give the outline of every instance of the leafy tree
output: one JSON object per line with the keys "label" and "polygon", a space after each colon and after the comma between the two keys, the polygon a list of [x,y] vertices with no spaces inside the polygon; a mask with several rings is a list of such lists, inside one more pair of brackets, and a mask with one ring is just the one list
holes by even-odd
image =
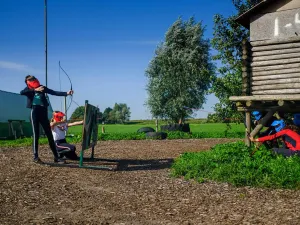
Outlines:
{"label": "leafy tree", "polygon": [[84,117],[85,110],[85,106],[79,106],[79,108],[78,106],[72,114],[70,118],[70,120],[82,120]]}
{"label": "leafy tree", "polygon": [[98,120],[98,123],[102,123],[103,119],[103,114],[100,110],[97,116]]}
{"label": "leafy tree", "polygon": [[127,106],[127,104],[121,103],[115,103],[113,110],[111,112],[114,119],[115,124],[116,123],[123,123],[129,121],[131,112],[130,111],[130,107]]}
{"label": "leafy tree", "polygon": [[213,48],[219,52],[212,59],[217,60],[222,64],[218,69],[218,75],[214,78],[211,92],[220,100],[214,107],[216,114],[219,118],[227,118],[242,119],[243,115],[237,112],[232,106],[232,102],[228,101],[230,96],[240,96],[242,91],[242,59],[241,61],[242,53],[242,41],[249,38],[249,31],[245,28],[238,24],[235,20],[237,16],[243,13],[254,5],[262,0],[232,0],[233,3],[237,11],[237,15],[233,15],[226,18],[218,13],[214,17],[214,36],[211,42]]}
{"label": "leafy tree", "polygon": [[102,116],[102,120],[106,123],[110,123],[111,122],[109,116],[109,115],[112,110],[113,109],[109,107],[105,109]]}
{"label": "leafy tree", "polygon": [[203,38],[205,29],[201,22],[196,23],[193,17],[184,23],[180,17],[168,30],[165,37],[165,42],[161,43],[156,49],[155,54],[146,71],[146,75],[148,79],[147,89],[148,97],[146,104],[149,108],[152,116],[156,118],[169,119],[175,122],[182,121],[193,113],[193,108],[201,108],[206,100],[205,96],[210,86],[211,77],[214,76],[214,68],[209,55],[209,41]]}

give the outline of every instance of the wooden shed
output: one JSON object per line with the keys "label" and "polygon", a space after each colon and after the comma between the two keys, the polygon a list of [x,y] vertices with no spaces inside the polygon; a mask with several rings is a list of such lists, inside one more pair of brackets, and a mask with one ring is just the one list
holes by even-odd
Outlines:
{"label": "wooden shed", "polygon": [[263,119],[262,125],[256,127],[250,134],[254,136],[262,127],[265,121],[273,115],[275,111],[286,112],[300,112],[300,0],[263,0],[243,14],[238,17],[236,21],[246,28],[250,29],[250,39],[243,41],[243,85],[242,96],[231,96],[230,100],[236,103],[238,110],[246,113],[246,124],[249,131],[251,123],[250,112],[256,110],[269,112]]}

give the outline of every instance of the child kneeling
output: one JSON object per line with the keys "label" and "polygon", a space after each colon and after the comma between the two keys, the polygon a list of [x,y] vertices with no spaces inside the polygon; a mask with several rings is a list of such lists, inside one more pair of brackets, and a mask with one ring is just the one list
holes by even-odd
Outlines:
{"label": "child kneeling", "polygon": [[74,145],[67,143],[66,138],[66,132],[68,129],[68,127],[79,125],[83,124],[83,121],[80,121],[71,123],[67,123],[66,121],[65,114],[59,111],[54,111],[53,113],[53,117],[51,120],[50,124],[57,151],[59,155],[60,159],[61,158],[65,157],[69,159],[74,160],[78,159],[78,157],[76,153],[76,149],[75,145]]}

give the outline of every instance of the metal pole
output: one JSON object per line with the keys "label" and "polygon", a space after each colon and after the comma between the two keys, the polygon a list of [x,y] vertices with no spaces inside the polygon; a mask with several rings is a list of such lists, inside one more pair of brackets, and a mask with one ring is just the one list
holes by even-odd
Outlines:
{"label": "metal pole", "polygon": [[45,76],[46,82],[45,80],[46,88],[48,83],[47,81],[48,81],[47,65],[48,67],[47,62],[48,64],[47,49],[47,0],[44,0],[44,15],[45,31]]}

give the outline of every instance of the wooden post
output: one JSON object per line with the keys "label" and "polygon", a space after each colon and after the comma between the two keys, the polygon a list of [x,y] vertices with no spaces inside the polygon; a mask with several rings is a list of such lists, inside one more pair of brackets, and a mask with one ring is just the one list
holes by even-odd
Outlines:
{"label": "wooden post", "polygon": [[271,120],[272,115],[273,117],[274,111],[270,111],[261,119],[261,123],[257,125],[251,133],[250,136],[254,137],[267,123],[270,118]]}
{"label": "wooden post", "polygon": [[248,39],[244,39],[242,42],[243,53],[242,57],[243,61],[243,83],[242,94],[245,95],[249,95],[251,91],[250,88],[250,72],[248,69],[251,62],[252,61],[251,56],[251,52],[250,47],[251,49],[250,43],[246,40]]}
{"label": "wooden post", "polygon": [[250,134],[251,130],[251,116],[250,112],[247,111],[245,114],[246,120],[246,126],[245,141],[245,145],[249,147],[250,147],[251,143],[248,136]]}

